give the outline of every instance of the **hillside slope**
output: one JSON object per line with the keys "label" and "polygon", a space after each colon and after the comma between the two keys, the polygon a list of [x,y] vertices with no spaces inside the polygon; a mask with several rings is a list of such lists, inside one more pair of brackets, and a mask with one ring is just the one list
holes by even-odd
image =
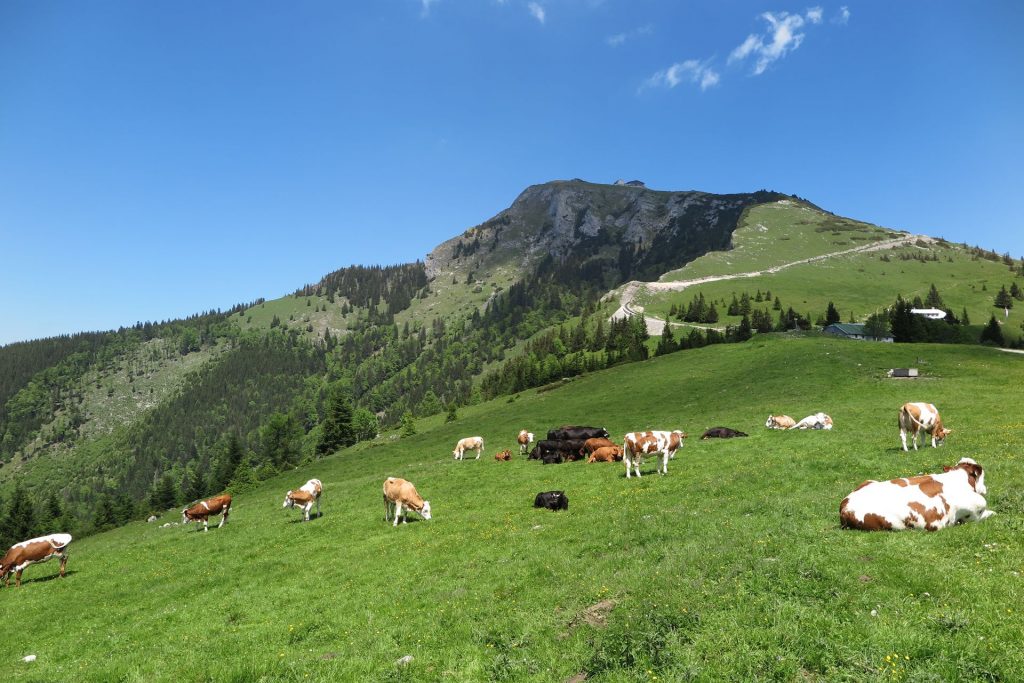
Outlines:
{"label": "hillside slope", "polygon": [[[773,335],[740,345],[715,346],[594,373],[551,391],[531,391],[460,410],[461,420],[445,426],[440,416],[417,422],[418,436],[399,440],[383,437],[268,481],[251,493],[237,496],[230,524],[207,533],[140,523],[74,543],[67,578],[53,581],[56,565],[30,567],[23,588],[0,591],[6,613],[20,616],[0,647],[10,680],[155,681],[515,680],[562,681],[583,671],[596,681],[680,680],[1021,680],[1024,671],[1017,600],[1024,563],[1019,533],[1024,510],[1021,425],[1010,409],[1024,375],[1024,358],[980,347],[849,343],[826,338]],[[966,455],[985,465],[993,519],[933,533],[857,533],[838,529],[837,503],[861,481],[933,471]],[[491,458],[524,426],[537,433],[564,423],[601,423],[617,436],[638,428],[685,428],[691,438],[662,478],[647,463],[642,480],[624,480],[621,465],[498,463]],[[942,449],[899,452],[895,410],[905,400],[933,400],[954,432]],[[432,504],[435,519],[395,529],[383,522],[380,486],[386,475],[409,478]],[[324,517],[305,524],[280,506],[283,493],[313,476],[324,480]],[[831,432],[769,432],[761,426],[769,411],[801,416],[818,410],[830,412],[837,427]],[[453,462],[449,453],[456,438],[473,433],[487,439],[484,459]],[[571,499],[568,513],[532,510],[535,492],[563,488]],[[699,431],[719,423],[751,433],[748,439],[700,442]],[[918,381],[885,380],[887,367],[920,366]],[[406,668],[394,664],[404,654],[415,657]],[[29,653],[39,657],[32,665],[16,661]]]}

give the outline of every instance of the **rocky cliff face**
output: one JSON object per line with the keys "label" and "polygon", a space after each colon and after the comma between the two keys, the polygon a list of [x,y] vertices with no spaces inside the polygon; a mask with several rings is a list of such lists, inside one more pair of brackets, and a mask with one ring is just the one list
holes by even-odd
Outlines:
{"label": "rocky cliff face", "polygon": [[443,277],[468,277],[474,273],[513,269],[525,276],[541,263],[580,269],[582,275],[610,287],[634,277],[654,278],[670,269],[676,268],[710,250],[727,248],[742,211],[750,205],[779,199],[785,196],[770,192],[724,195],[695,192],[663,192],[632,184],[601,185],[574,180],[551,182],[526,188],[510,207],[489,220],[438,246],[426,259],[427,276],[432,280]]}

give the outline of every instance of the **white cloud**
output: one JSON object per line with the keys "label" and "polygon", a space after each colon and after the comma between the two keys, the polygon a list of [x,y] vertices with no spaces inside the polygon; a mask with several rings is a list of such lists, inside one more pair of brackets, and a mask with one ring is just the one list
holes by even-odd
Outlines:
{"label": "white cloud", "polygon": [[719,83],[720,77],[706,62],[702,63],[697,60],[691,59],[673,65],[654,74],[642,84],[641,89],[660,87],[674,88],[685,80],[699,85],[702,91]]}
{"label": "white cloud", "polygon": [[641,36],[648,35],[653,33],[653,25],[648,24],[626,32],[613,35],[608,37],[605,42],[611,47],[618,47]]}
{"label": "white cloud", "polygon": [[800,47],[806,35],[801,30],[808,24],[818,24],[822,22],[823,10],[819,7],[808,8],[804,15],[781,12],[776,13],[768,11],[759,16],[768,23],[768,30],[762,35],[750,34],[744,42],[732,51],[728,59],[728,63],[742,61],[753,54],[756,58],[753,74],[760,75],[774,62]]}
{"label": "white cloud", "polygon": [[544,8],[537,2],[530,2],[528,5],[528,9],[531,15],[542,24],[544,24],[546,20],[546,13]]}
{"label": "white cloud", "polygon": [[846,25],[850,18],[851,14],[847,6],[841,6],[838,14],[831,22],[842,25]]}

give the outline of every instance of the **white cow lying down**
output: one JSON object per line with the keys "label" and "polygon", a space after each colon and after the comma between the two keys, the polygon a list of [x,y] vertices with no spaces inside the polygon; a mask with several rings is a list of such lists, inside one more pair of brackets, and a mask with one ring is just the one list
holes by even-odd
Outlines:
{"label": "white cow lying down", "polygon": [[922,528],[933,531],[965,521],[986,519],[996,513],[986,509],[984,473],[983,468],[970,458],[963,458],[953,467],[943,466],[943,473],[882,481],[866,481],[846,497],[840,505],[840,524],[845,528],[864,530],[901,530],[911,528]]}
{"label": "white cow lying down", "polygon": [[833,428],[833,422],[831,417],[821,411],[812,415],[806,417],[789,428],[790,429],[806,429],[829,430]]}

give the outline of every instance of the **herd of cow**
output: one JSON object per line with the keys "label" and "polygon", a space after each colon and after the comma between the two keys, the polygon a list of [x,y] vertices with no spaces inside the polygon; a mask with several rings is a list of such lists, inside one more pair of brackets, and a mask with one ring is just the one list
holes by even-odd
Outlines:
{"label": "herd of cow", "polygon": [[[996,513],[987,509],[983,468],[971,458],[962,458],[955,466],[943,468],[943,472],[882,481],[865,481],[840,502],[840,524],[842,528],[865,530],[893,530],[920,528],[932,531],[966,521],[984,519]],[[611,441],[607,429],[567,425],[548,432],[547,439],[534,442],[534,434],[524,429],[516,436],[520,454],[548,465],[585,459],[589,462],[624,462],[627,480],[634,474],[638,477],[644,455],[659,456],[658,473],[667,474],[668,464],[687,436],[682,430],[632,432],[625,435],[621,446]],[[0,560],[0,579],[8,587],[11,573],[15,573],[17,587],[26,566],[60,557],[60,577],[65,576],[71,534],[57,533],[14,544]],[[898,420],[902,450],[908,451],[907,437],[910,433],[916,451],[920,434],[930,436],[934,448],[953,430],[946,429],[935,406],[928,403],[906,403],[899,409]],[[409,509],[431,520],[430,503],[421,497],[412,482],[389,476],[382,485],[386,521],[406,523]],[[220,527],[228,521],[232,499],[228,493],[198,502],[182,510],[182,523],[203,521],[203,531],[208,531],[208,517],[221,515]],[[300,509],[307,522],[314,503],[319,517],[323,486],[319,479],[311,479],[298,489],[286,492],[283,507]],[[820,412],[798,421],[786,415],[770,415],[764,425],[770,429],[833,429],[832,417]],[[563,491],[549,491],[537,494],[533,506],[568,510],[568,498]],[[460,438],[453,452],[455,460],[463,460],[466,451],[475,451],[478,460],[485,446],[482,436]],[[726,427],[715,427],[703,432],[702,439],[744,437],[748,435]],[[511,448],[494,455],[497,461],[511,460]]]}

